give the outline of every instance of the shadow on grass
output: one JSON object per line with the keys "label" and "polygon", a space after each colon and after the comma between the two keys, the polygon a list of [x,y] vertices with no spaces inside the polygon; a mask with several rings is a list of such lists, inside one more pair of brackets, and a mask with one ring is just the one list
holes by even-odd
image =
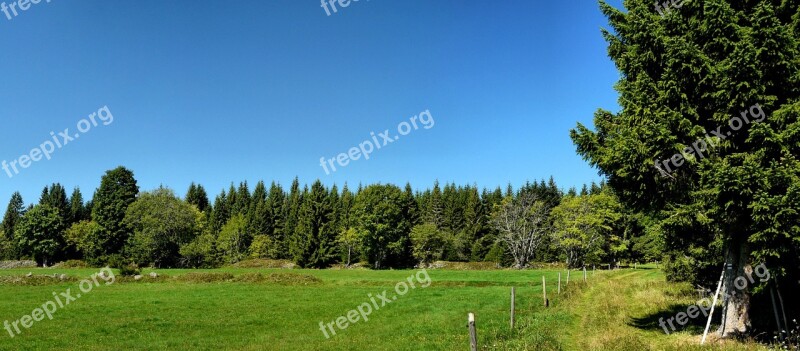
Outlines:
{"label": "shadow on grass", "polygon": [[[682,304],[672,304],[669,308],[650,314],[640,317],[633,317],[627,325],[644,330],[658,330],[664,332],[665,325],[669,333],[685,331],[694,334],[703,334],[708,317],[700,308],[696,313],[698,315],[694,318],[688,317],[687,310],[692,305]],[[687,315],[688,320],[685,325],[680,325],[676,320],[677,314],[682,312]],[[719,312],[719,308],[716,308],[712,324],[719,325],[721,321],[721,316]],[[670,318],[674,329],[670,326],[669,322]],[[663,320],[664,327],[661,324],[661,320]]]}

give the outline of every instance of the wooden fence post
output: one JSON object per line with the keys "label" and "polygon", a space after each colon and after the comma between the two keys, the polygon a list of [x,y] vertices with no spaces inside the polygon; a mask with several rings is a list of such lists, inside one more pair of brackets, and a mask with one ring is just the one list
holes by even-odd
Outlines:
{"label": "wooden fence post", "polygon": [[477,330],[476,332],[475,318],[473,313],[469,313],[468,316],[468,324],[470,336],[470,339],[471,351],[478,351]]}
{"label": "wooden fence post", "polygon": [[567,287],[569,282],[570,276],[570,270],[568,269],[566,281],[566,282]]}
{"label": "wooden fence post", "polygon": [[584,279],[584,283],[588,282],[587,281],[587,277],[586,268],[584,265],[583,271]]}
{"label": "wooden fence post", "polygon": [[561,274],[559,271],[558,276],[558,295],[560,295],[561,289]]}
{"label": "wooden fence post", "polygon": [[515,291],[515,287],[511,287],[511,302],[510,321],[510,325],[512,330],[514,329],[515,319],[515,295],[516,297]]}
{"label": "wooden fence post", "polygon": [[546,281],[545,276],[542,276],[543,295],[543,303],[545,307],[548,307],[547,293],[546,290]]}

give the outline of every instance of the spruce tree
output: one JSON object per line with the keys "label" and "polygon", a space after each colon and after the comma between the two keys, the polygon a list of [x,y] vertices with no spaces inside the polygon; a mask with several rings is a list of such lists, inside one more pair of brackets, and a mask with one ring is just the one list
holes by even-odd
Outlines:
{"label": "spruce tree", "polygon": [[10,200],[3,218],[2,226],[4,234],[8,240],[13,240],[16,227],[23,215],[25,210],[23,199],[19,192],[15,192],[12,196]]}
{"label": "spruce tree", "polygon": [[101,183],[94,196],[92,210],[92,219],[100,225],[102,229],[100,246],[105,254],[121,253],[124,245],[128,238],[130,231],[123,223],[127,208],[136,199],[139,189],[133,172],[123,167],[108,171],[102,178]]}
{"label": "spruce tree", "polygon": [[[607,177],[609,185],[626,205],[659,217],[672,262],[681,263],[696,283],[711,286],[725,263],[724,292],[729,296],[724,305],[724,323],[720,330],[722,336],[750,331],[751,289],[737,291],[733,282],[754,265],[765,263],[775,275],[794,275],[792,282],[797,282],[800,245],[800,145],[800,20],[797,1],[754,0],[745,2],[716,0],[683,2],[682,7],[661,15],[649,0],[628,0],[623,11],[601,2],[601,8],[614,30],[602,31],[609,44],[608,53],[620,71],[621,79],[615,86],[620,95],[621,110],[617,113],[601,110],[595,113],[594,131],[580,124],[571,134],[580,155]],[[677,271],[673,265],[666,268],[668,273]],[[691,252],[691,261],[684,260]]]}

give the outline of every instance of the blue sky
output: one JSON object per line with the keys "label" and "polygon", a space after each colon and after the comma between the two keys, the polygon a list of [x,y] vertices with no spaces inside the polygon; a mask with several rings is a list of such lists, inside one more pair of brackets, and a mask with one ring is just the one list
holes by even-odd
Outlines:
{"label": "blue sky", "polygon": [[[617,110],[617,95],[611,87],[620,77],[608,57],[600,29],[608,26],[595,1],[489,0],[361,0],[328,16],[317,0],[235,1],[55,1],[36,4],[9,20],[0,12],[0,76],[0,114],[2,121],[0,160],[13,161],[66,128],[75,135],[77,122],[106,105],[114,116],[113,124],[99,125],[53,153],[51,160],[40,160],[11,178],[0,169],[0,200],[4,206],[13,191],[20,191],[27,203],[36,202],[43,186],[58,181],[70,189],[79,185],[88,201],[105,171],[122,164],[133,170],[142,190],[167,185],[182,195],[192,180],[204,185],[212,197],[232,182],[278,181],[287,186],[296,175],[305,184],[320,178],[327,184],[390,183],[427,187],[435,180],[491,188],[554,176],[560,186],[568,187],[599,180],[598,173],[577,156],[568,132],[578,121],[589,125],[597,108]],[[371,138],[370,132],[395,131],[398,124],[428,109],[435,121],[434,128],[418,130],[327,176],[320,164],[320,157],[331,158]]]}

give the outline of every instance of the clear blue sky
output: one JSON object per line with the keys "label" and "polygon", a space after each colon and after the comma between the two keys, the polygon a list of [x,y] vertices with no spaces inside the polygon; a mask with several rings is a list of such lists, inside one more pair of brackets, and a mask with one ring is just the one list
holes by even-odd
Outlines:
{"label": "clear blue sky", "polygon": [[[58,181],[70,189],[79,185],[88,201],[105,171],[121,164],[133,170],[142,191],[164,184],[183,194],[191,181],[203,184],[212,198],[232,182],[280,181],[286,188],[296,175],[305,184],[320,178],[327,184],[410,183],[417,188],[429,187],[435,179],[491,188],[554,176],[559,185],[566,188],[601,179],[576,153],[568,132],[578,121],[590,125],[596,108],[618,109],[616,92],[611,88],[619,76],[608,56],[600,29],[608,26],[595,1],[491,0],[360,0],[328,17],[318,0],[240,1],[43,1],[9,20],[0,12],[0,72],[1,160],[13,161],[66,128],[75,135],[77,122],[107,104],[115,119],[111,125],[100,125],[53,153],[52,160],[35,162],[11,179],[0,169],[0,201],[4,207],[13,191],[21,191],[26,203],[36,202],[43,186]],[[429,130],[421,129],[327,176],[319,163],[321,157],[332,158],[387,128],[394,131],[399,123],[425,110],[430,110],[436,125]]]}

